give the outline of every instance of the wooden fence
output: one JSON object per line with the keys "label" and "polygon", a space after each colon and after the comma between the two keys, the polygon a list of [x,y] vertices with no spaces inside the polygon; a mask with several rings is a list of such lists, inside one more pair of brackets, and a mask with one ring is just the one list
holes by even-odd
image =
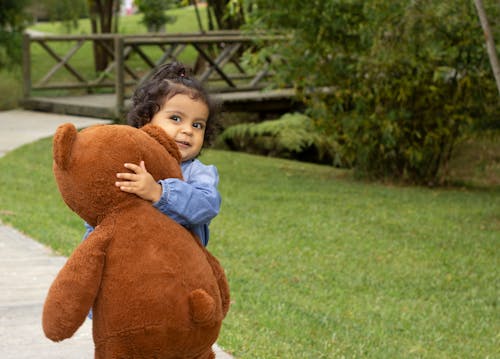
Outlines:
{"label": "wooden fence", "polygon": [[[259,48],[262,44],[286,40],[283,35],[249,34],[233,31],[219,31],[210,33],[133,35],[111,34],[87,35],[56,35],[25,33],[23,45],[23,76],[24,102],[28,104],[42,98],[47,101],[57,98],[59,102],[66,96],[81,96],[102,94],[114,99],[113,112],[117,117],[126,109],[126,100],[136,86],[149,78],[156,67],[166,62],[181,61],[195,67],[197,71],[196,75],[212,92],[225,94],[220,97],[230,100],[230,93],[240,93],[233,98],[244,98],[241,93],[259,93],[261,103],[265,100],[266,92],[259,91],[268,85],[268,81],[273,75],[270,69],[271,62],[277,60],[270,57],[266,58],[259,69],[248,65],[249,57],[242,56]],[[97,74],[94,68],[92,49],[83,51],[85,47],[99,48],[107,55],[109,60],[107,68]],[[292,98],[294,93],[289,90],[280,90],[281,94],[275,92],[270,94],[269,98]],[[35,65],[37,69],[35,79],[33,75]],[[47,59],[52,59],[52,67]]]}

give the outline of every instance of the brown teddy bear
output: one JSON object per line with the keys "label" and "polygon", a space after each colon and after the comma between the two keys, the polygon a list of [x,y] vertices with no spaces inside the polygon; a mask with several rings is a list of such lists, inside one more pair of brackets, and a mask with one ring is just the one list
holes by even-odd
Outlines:
{"label": "brown teddy bear", "polygon": [[161,129],[150,124],[138,129],[123,125],[98,125],[79,131],[70,123],[58,127],[53,140],[54,173],[59,190],[66,204],[83,219],[95,228],[94,232],[76,248],[51,285],[43,309],[43,329],[47,337],[56,342],[71,337],[84,321],[90,309],[93,308],[93,334],[96,358],[215,358],[211,347],[218,337],[222,322],[229,308],[229,287],[223,270],[218,261],[204,248],[193,234],[170,218],[161,213],[146,201],[133,194],[123,192],[114,186],[116,172],[121,172],[125,162],[138,164],[143,159],[155,180],[166,178],[182,178],[179,162],[181,157],[174,141]]}

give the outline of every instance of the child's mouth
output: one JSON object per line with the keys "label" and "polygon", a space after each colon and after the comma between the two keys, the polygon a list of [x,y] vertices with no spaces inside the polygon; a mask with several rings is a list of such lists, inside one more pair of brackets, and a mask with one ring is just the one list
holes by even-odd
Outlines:
{"label": "child's mouth", "polygon": [[191,145],[188,142],[184,141],[176,141],[179,147],[188,147]]}

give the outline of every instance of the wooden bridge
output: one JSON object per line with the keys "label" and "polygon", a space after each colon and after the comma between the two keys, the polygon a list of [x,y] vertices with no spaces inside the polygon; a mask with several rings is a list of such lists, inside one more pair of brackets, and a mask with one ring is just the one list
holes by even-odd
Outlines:
{"label": "wooden bridge", "polygon": [[[147,80],[158,65],[175,60],[185,63],[196,69],[196,75],[222,104],[224,111],[245,111],[256,112],[285,111],[294,105],[295,92],[290,88],[266,90],[273,75],[269,65],[277,59],[267,56],[258,69],[248,64],[250,57],[246,55],[266,43],[286,40],[285,36],[248,34],[232,31],[219,31],[209,33],[132,35],[110,34],[88,35],[54,35],[25,33],[23,44],[23,106],[28,109],[87,116],[120,119],[130,104],[128,99],[136,86]],[[104,71],[95,73],[92,48],[99,48],[107,54],[110,62]]]}

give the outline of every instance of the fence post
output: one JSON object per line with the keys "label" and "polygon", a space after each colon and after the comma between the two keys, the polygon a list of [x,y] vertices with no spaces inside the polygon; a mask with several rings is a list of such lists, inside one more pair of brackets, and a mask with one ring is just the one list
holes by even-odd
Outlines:
{"label": "fence post", "polygon": [[25,100],[29,98],[31,94],[31,67],[30,36],[26,31],[23,35],[22,52],[22,62],[23,84],[23,97]]}
{"label": "fence post", "polygon": [[125,78],[124,69],[124,38],[120,35],[115,35],[114,39],[115,61],[115,91],[116,95],[115,110],[115,117],[120,121],[122,121],[122,117],[124,113],[124,94],[125,90],[124,85]]}

